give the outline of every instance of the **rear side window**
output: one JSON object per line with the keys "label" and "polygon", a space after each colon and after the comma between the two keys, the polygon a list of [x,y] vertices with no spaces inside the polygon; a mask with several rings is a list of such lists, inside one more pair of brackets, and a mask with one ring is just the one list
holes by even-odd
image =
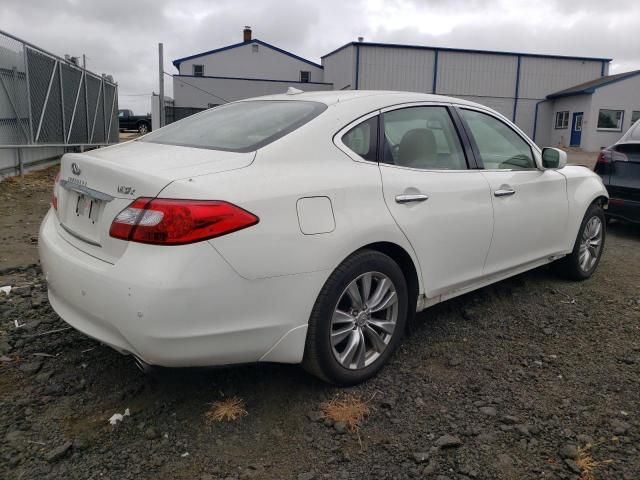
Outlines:
{"label": "rear side window", "polygon": [[181,146],[239,152],[247,152],[256,150],[288,134],[313,119],[327,109],[326,105],[317,102],[301,101],[280,101],[256,100],[223,105],[189,117],[142,137],[139,141]]}
{"label": "rear side window", "polygon": [[424,107],[410,107],[391,111],[384,114],[384,138],[383,155],[385,163],[406,167],[429,170],[446,170],[451,169],[458,170],[467,168],[466,160],[456,130],[446,107],[436,106],[426,106]]}
{"label": "rear side window", "polygon": [[378,133],[378,115],[357,125],[343,135],[342,142],[351,150],[366,160],[375,162],[377,159],[376,153]]}

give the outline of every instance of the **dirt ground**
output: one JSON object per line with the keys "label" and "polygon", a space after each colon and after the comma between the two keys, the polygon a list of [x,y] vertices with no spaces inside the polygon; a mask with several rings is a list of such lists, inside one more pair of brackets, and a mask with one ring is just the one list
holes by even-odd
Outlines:
{"label": "dirt ground", "polygon": [[[0,184],[1,223],[0,286],[14,286],[9,296],[0,295],[0,478],[5,479],[353,479],[518,480],[525,479],[636,480],[640,479],[640,228],[615,223],[609,227],[604,256],[596,274],[587,282],[573,283],[558,279],[549,268],[541,268],[426,310],[419,318],[419,326],[380,375],[363,385],[345,390],[326,386],[292,365],[257,365],[223,369],[163,370],[152,376],[141,374],[131,360],[67,327],[50,308],[35,251],[38,224],[47,208],[54,168]],[[356,432],[349,432],[342,423],[322,418],[321,404],[347,393],[365,401],[369,411]],[[233,422],[207,422],[210,403],[233,397],[243,400],[247,415]],[[130,413],[113,427],[107,419],[128,409]]]}

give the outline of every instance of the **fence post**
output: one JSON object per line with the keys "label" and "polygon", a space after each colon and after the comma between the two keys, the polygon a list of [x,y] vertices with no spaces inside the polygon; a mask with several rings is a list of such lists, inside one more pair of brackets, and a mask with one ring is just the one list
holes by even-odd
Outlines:
{"label": "fence post", "polygon": [[163,43],[158,43],[159,63],[159,113],[160,129],[165,125],[165,119],[164,96],[164,79],[163,56]]}
{"label": "fence post", "polygon": [[24,165],[22,155],[22,149],[20,148],[17,149],[18,159],[18,167],[19,175],[22,177],[24,177]]}

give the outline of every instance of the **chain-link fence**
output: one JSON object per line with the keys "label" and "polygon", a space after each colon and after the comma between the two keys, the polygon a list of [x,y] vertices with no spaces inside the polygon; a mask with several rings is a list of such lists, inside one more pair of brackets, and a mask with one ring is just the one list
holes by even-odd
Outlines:
{"label": "chain-link fence", "polygon": [[0,147],[61,146],[102,145],[118,142],[117,85],[109,77],[96,75],[77,65],[77,60],[60,58],[0,30]]}

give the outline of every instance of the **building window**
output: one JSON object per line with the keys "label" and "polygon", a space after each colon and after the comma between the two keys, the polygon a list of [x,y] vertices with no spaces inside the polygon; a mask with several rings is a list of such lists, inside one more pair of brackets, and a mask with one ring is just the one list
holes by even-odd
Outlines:
{"label": "building window", "polygon": [[204,76],[204,66],[202,65],[193,65],[193,76],[198,76],[200,77]]}
{"label": "building window", "polygon": [[617,131],[622,131],[622,126],[624,110],[600,109],[599,111],[597,127],[598,130]]}
{"label": "building window", "polygon": [[558,112],[556,113],[555,124],[555,129],[567,129],[568,127],[569,115],[569,111],[561,111],[563,112]]}
{"label": "building window", "polygon": [[303,83],[308,83],[310,80],[310,72],[308,71],[300,71],[300,82]]}
{"label": "building window", "polygon": [[631,120],[631,125],[633,125],[636,121],[640,120],[640,111],[632,111]]}
{"label": "building window", "polygon": [[257,44],[252,44],[252,52],[254,53],[258,53],[259,51],[259,45]]}

